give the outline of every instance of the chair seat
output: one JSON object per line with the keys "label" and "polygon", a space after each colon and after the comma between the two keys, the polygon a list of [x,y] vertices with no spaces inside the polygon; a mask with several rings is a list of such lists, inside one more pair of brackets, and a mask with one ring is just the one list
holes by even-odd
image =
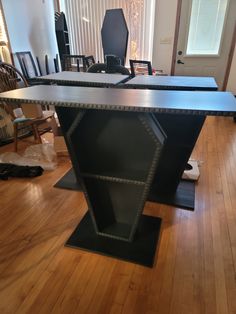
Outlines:
{"label": "chair seat", "polygon": [[42,143],[40,136],[41,135],[50,129],[52,129],[52,127],[44,127],[40,129],[39,127],[50,120],[54,118],[54,112],[50,110],[46,111],[42,111],[42,116],[37,118],[24,118],[26,117],[17,118],[13,121],[14,129],[15,149],[15,151],[17,151],[17,147],[18,131],[19,131],[25,128],[30,127],[33,133],[34,137],[37,142],[38,143]]}
{"label": "chair seat", "polygon": [[24,117],[20,117],[22,118],[17,118],[13,120],[13,124],[22,123],[27,122],[31,120],[32,120],[32,119]]}
{"label": "chair seat", "polygon": [[33,118],[25,117],[16,118],[13,120],[13,124],[29,122],[32,123],[36,123],[37,125],[38,121],[40,124],[41,122],[50,118],[54,116],[54,112],[50,110],[46,111],[44,111],[42,112],[42,116],[37,118]]}
{"label": "chair seat", "polygon": [[55,112],[51,110],[46,110],[42,112],[43,114],[43,119],[45,117],[46,118],[50,118],[48,117],[54,116]]}

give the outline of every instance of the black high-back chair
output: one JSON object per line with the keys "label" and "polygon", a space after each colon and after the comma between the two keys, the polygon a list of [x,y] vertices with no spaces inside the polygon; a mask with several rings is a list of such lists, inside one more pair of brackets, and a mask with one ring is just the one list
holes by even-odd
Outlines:
{"label": "black high-back chair", "polygon": [[39,72],[39,76],[42,76],[43,74],[40,62],[38,57],[36,55],[36,60]]}
{"label": "black high-back chair", "polygon": [[50,70],[49,65],[48,55],[46,53],[45,58],[45,69],[46,75],[50,74]]}
{"label": "black high-back chair", "polygon": [[54,58],[54,63],[55,71],[57,74],[60,70],[59,63],[59,56],[60,55],[56,54],[56,58]]}
{"label": "black high-back chair", "polygon": [[121,61],[119,57],[112,55],[106,55],[105,61],[107,62],[103,63],[96,63],[92,65],[88,68],[87,72],[94,73],[103,73],[101,72],[108,73],[117,73],[125,75],[130,75],[130,73],[128,69],[122,65],[121,66]]}
{"label": "black high-back chair", "polygon": [[52,73],[58,73],[59,71],[59,57],[57,53],[56,58],[53,58],[53,62],[54,68],[53,70],[50,66],[50,62],[49,62],[50,60],[47,54],[46,54],[44,59],[45,61],[45,69],[46,75],[48,75]]}
{"label": "black high-back chair", "polygon": [[130,64],[131,76],[134,77],[137,75],[152,75],[153,73],[151,63],[150,61],[140,60],[134,60],[130,59]]}
{"label": "black high-back chair", "polygon": [[65,71],[76,71],[80,72],[80,69],[82,66],[83,72],[86,72],[86,66],[85,59],[85,55],[63,55],[62,62],[62,70]]}
{"label": "black high-back chair", "polygon": [[101,31],[102,43],[104,54],[104,56],[109,55],[115,55],[119,57],[121,61],[121,65],[125,67],[129,32],[128,29],[124,14],[122,9],[110,9],[106,11],[103,22]]}

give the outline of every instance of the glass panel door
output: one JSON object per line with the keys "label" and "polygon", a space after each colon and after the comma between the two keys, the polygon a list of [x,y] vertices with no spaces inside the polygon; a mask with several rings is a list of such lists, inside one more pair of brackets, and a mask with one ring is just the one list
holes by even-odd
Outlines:
{"label": "glass panel door", "polygon": [[225,21],[226,13],[228,5],[229,0],[192,0],[192,5],[191,9],[190,22],[187,45],[186,55],[218,55],[219,53],[222,35]]}

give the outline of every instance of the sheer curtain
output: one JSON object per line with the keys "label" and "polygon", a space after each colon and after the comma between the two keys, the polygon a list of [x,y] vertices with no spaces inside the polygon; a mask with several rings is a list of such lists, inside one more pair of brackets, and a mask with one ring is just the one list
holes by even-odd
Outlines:
{"label": "sheer curtain", "polygon": [[126,60],[133,59],[140,59],[151,60],[152,56],[154,25],[155,0],[60,0],[60,9],[65,13],[67,21],[71,48],[71,54],[78,54],[93,55],[96,61],[103,62],[103,52],[101,42],[101,29],[106,9],[122,8],[125,16],[129,31],[129,41]]}
{"label": "sheer curtain", "polygon": [[8,40],[6,31],[5,26],[3,14],[0,6],[0,60],[8,63],[12,63],[11,57],[8,45]]}

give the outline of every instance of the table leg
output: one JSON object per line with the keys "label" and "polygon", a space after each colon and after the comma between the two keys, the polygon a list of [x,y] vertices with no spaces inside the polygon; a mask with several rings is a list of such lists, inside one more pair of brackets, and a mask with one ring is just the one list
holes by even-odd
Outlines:
{"label": "table leg", "polygon": [[160,160],[157,167],[152,186],[148,199],[152,201],[155,201],[187,209],[194,209],[194,199],[195,195],[194,190],[194,182],[181,180],[181,178],[201,130],[205,120],[205,116],[199,115],[184,115],[162,114],[156,114],[155,117],[161,126],[167,137]]}

